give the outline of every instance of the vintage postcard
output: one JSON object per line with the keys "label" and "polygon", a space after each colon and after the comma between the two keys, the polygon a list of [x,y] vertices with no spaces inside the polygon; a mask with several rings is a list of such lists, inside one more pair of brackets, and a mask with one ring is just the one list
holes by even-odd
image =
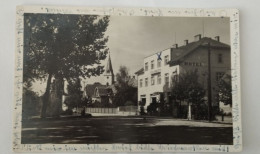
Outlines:
{"label": "vintage postcard", "polygon": [[242,150],[241,106],[240,91],[240,60],[239,37],[239,14],[237,9],[184,9],[162,8],[107,8],[40,6],[18,6],[16,24],[16,45],[14,109],[13,126],[13,151],[18,152],[183,152],[236,152]]}

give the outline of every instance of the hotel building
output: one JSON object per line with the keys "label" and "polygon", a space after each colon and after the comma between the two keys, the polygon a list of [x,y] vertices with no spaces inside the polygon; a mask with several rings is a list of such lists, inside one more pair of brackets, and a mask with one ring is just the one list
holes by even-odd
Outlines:
{"label": "hotel building", "polygon": [[[206,37],[201,38],[201,35],[196,35],[193,42],[189,42],[188,40],[184,40],[184,46],[179,46],[176,44],[164,50],[151,55],[144,58],[143,67],[135,73],[137,75],[138,83],[138,101],[143,103],[145,109],[154,101],[158,102],[163,99],[167,103],[172,103],[171,93],[171,89],[172,81],[180,75],[193,70],[197,70],[199,81],[207,91],[208,83],[208,78],[209,50],[210,52],[211,83],[212,105],[215,106],[220,106],[216,99],[216,84],[219,79],[223,77],[224,74],[231,74],[231,63],[230,46],[219,41],[221,37],[217,36],[214,39]],[[231,108],[226,109],[231,111]]]}

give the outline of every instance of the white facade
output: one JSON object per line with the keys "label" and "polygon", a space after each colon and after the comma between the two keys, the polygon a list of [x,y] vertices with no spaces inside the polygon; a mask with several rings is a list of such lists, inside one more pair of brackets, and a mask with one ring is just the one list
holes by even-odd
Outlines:
{"label": "white facade", "polygon": [[[160,93],[164,92],[164,87],[169,87],[171,82],[171,78],[175,75],[179,74],[179,65],[174,66],[170,67],[168,63],[170,60],[171,54],[171,50],[170,48],[163,51],[154,54],[145,58],[143,64],[144,69],[144,73],[139,75],[138,76],[138,101],[144,101],[146,102],[144,108],[145,106],[145,110],[153,100],[153,99],[157,99],[155,100],[159,102],[160,96],[158,93]],[[161,61],[159,58],[160,55]]]}

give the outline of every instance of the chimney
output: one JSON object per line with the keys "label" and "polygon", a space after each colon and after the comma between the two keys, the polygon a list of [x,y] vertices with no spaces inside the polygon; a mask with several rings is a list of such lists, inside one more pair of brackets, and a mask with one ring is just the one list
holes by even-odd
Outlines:
{"label": "chimney", "polygon": [[184,44],[187,45],[188,45],[188,40],[184,40]]}
{"label": "chimney", "polygon": [[201,40],[201,34],[198,34],[194,36],[194,41],[198,41]]}
{"label": "chimney", "polygon": [[176,48],[178,48],[178,44],[174,44],[173,47],[174,48],[178,49]]}
{"label": "chimney", "polygon": [[215,36],[215,40],[219,42],[220,41],[220,37],[219,36]]}

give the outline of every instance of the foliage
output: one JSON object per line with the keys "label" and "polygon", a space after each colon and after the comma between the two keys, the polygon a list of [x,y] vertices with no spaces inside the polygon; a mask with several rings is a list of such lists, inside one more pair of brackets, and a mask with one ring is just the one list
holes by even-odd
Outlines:
{"label": "foliage", "polygon": [[72,115],[73,113],[72,109],[68,109],[64,111],[63,110],[61,114],[64,115]]}
{"label": "foliage", "polygon": [[170,103],[166,103],[164,99],[161,99],[158,106],[159,114],[161,116],[171,116],[172,114],[173,108],[173,104],[169,102]]}
{"label": "foliage", "polygon": [[127,102],[123,105],[128,106],[134,106],[136,104],[134,102],[130,101],[125,101]]}
{"label": "foliage", "polygon": [[66,98],[65,103],[68,107],[68,109],[72,109],[77,107],[81,107],[82,105],[82,99],[81,101],[82,96],[80,80],[78,77],[77,79],[73,80],[69,80],[69,83],[67,87],[68,93],[69,96]]}
{"label": "foliage", "polygon": [[31,88],[24,87],[23,91],[22,110],[22,114],[23,118],[27,118],[31,116],[35,116],[40,115],[41,102],[41,98],[38,96],[39,95],[30,89]]}
{"label": "foliage", "polygon": [[102,103],[96,100],[95,99],[94,103],[91,104],[90,107],[103,108],[115,107],[114,106],[114,105],[109,103],[108,101],[103,101]]}
{"label": "foliage", "polygon": [[46,117],[46,111],[50,90],[51,79],[54,77],[62,80],[65,79],[69,81],[74,78],[83,77],[83,78],[93,76],[99,75],[103,73],[103,66],[100,66],[100,61],[105,59],[108,51],[106,44],[109,38],[104,36],[109,22],[108,16],[101,17],[93,15],[76,15],[54,14],[26,14],[24,16],[24,82],[27,83],[36,80],[47,80],[46,89],[43,98],[42,117]]}
{"label": "foliage", "polygon": [[220,79],[217,83],[217,88],[218,86],[217,93],[217,98],[219,102],[223,102],[226,105],[231,105],[232,107],[232,91],[231,80],[231,76],[227,74],[225,74],[222,79]]}
{"label": "foliage", "polygon": [[146,102],[144,101],[138,101],[138,105],[141,106],[145,106]]}
{"label": "foliage", "polygon": [[204,103],[199,103],[201,104],[197,104],[192,106],[192,113],[194,113],[193,116],[194,114],[194,119],[203,120],[209,119],[208,118],[208,106]]}
{"label": "foliage", "polygon": [[140,115],[145,115],[144,106],[140,106]]}
{"label": "foliage", "polygon": [[150,115],[155,115],[159,112],[157,112],[158,105],[155,101],[153,102],[148,106],[147,107],[147,113]]}
{"label": "foliage", "polygon": [[133,86],[133,85],[131,82],[131,78],[129,75],[127,67],[123,66],[120,66],[119,71],[120,72],[116,74],[117,83],[116,86],[117,93],[115,95],[113,99],[113,103],[117,106],[124,106],[127,101],[130,101],[135,103],[132,105],[137,105],[137,88]]}
{"label": "foliage", "polygon": [[186,101],[189,103],[192,103],[193,106],[195,106],[195,117],[200,111],[205,102],[204,98],[205,94],[205,91],[203,87],[198,81],[198,76],[197,71],[190,71],[192,72],[188,72],[182,75],[179,75],[177,80],[172,80],[173,84],[171,94],[172,92],[172,96],[175,100],[175,102],[179,102],[179,117],[183,117],[184,115],[181,114],[186,114],[185,112],[181,112],[181,102]]}

